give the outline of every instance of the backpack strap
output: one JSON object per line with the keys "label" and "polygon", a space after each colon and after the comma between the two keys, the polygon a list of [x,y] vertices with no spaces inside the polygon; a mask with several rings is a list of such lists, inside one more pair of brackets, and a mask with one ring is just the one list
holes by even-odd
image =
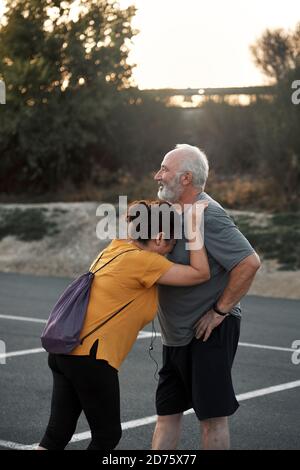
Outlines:
{"label": "backpack strap", "polygon": [[[107,319],[88,333],[82,338],[81,337],[80,344],[82,345],[85,339],[90,336],[96,331],[99,329],[110,320],[127,307],[136,299],[132,299],[132,300],[115,312]],[[128,252],[135,251],[142,251],[139,249],[130,249],[132,250],[127,250],[119,254],[113,258],[108,262],[93,273],[94,274],[102,269],[119,256]],[[97,263],[102,256],[103,254],[103,251],[97,261]],[[96,265],[94,264],[93,268]]]}
{"label": "backpack strap", "polygon": [[81,338],[80,343],[82,345],[86,338],[87,338],[103,326],[114,317],[131,304],[135,299],[132,299],[132,300],[115,312],[108,318],[104,321],[98,325],[91,331]]}
{"label": "backpack strap", "polygon": [[103,250],[100,255],[94,263],[92,267],[89,271],[89,272],[93,272],[92,271],[99,261],[103,255],[104,254],[104,250]]}
{"label": "backpack strap", "polygon": [[[105,264],[95,271],[92,273],[95,274],[106,266],[118,257],[128,252],[137,251],[142,251],[139,249],[129,249],[131,250],[127,250],[121,253],[120,253],[110,260]],[[101,258],[104,253],[104,250],[100,255],[96,262],[94,264],[90,272],[92,272],[92,269],[96,266],[98,262]]]}

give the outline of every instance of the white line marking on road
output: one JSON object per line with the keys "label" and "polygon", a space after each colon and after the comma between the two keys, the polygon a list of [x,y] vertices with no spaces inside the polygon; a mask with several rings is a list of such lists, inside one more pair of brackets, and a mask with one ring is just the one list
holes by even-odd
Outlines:
{"label": "white line marking on road", "polygon": [[[295,388],[300,386],[300,380],[290,382],[256,390],[241,394],[237,395],[237,400],[241,402],[250,399],[271,394]],[[122,423],[122,430],[130,429],[155,423],[158,416],[154,415],[151,416]],[[38,445],[37,443],[29,445],[26,445],[9,441],[0,440],[0,446],[12,449],[19,450],[29,450],[34,449]],[[91,438],[91,434],[89,430],[85,432],[75,434],[70,442],[71,443],[77,442],[89,439]],[[193,414],[195,410],[191,409],[183,413],[186,415]]]}
{"label": "white line marking on road", "polygon": [[260,389],[251,392],[247,392],[239,395],[237,395],[237,400],[242,401],[262,396],[287,390],[295,388],[300,386],[300,380],[290,382],[278,385]]}
{"label": "white line marking on road", "polygon": [[[278,385],[256,390],[250,392],[237,395],[237,400],[241,401],[282,391],[298,387],[300,386],[300,380],[296,381]],[[140,427],[146,425],[156,423],[157,415],[147,417],[122,423],[122,430]],[[89,431],[80,433],[75,434],[70,442],[72,443],[92,438]],[[195,410],[191,409],[183,413],[186,415],[193,414]]]}
{"label": "white line marking on road", "polygon": [[[15,351],[7,353],[1,353],[0,355],[0,359],[11,357],[28,355],[33,354],[44,352],[46,352],[45,349],[41,348],[34,348],[36,349],[31,349],[25,350]],[[140,332],[137,339],[143,339],[151,337],[152,333],[150,332],[142,332],[144,331]]]}
{"label": "white line marking on road", "polygon": [[152,332],[142,331],[140,331],[137,339],[141,339],[150,338],[152,336]]}
{"label": "white line marking on road", "polygon": [[0,446],[14,450],[33,450],[35,447],[36,449],[37,444],[30,445],[26,445],[9,441],[1,440],[0,441]]}
{"label": "white line marking on road", "polygon": [[0,318],[1,319],[5,319],[21,321],[33,322],[40,323],[44,323],[44,325],[47,321],[48,320],[34,318],[30,317],[17,316],[9,315],[2,315],[1,313]]}
{"label": "white line marking on road", "polygon": [[296,349],[273,346],[263,345],[258,344],[250,343],[239,342],[238,345],[241,346],[256,348],[272,350],[279,351],[283,351],[294,352],[295,350]]}
{"label": "white line marking on road", "polygon": [[[0,355],[0,359],[11,357],[22,356],[39,353],[43,352],[47,352],[42,348],[34,348],[36,349],[31,349],[25,350],[15,351],[7,353],[1,353]],[[248,343],[239,343],[239,346],[249,347],[263,349],[279,351],[295,352],[295,349],[272,346],[263,345]],[[149,338],[153,335],[152,334],[151,332],[142,332],[144,331],[140,332],[137,339],[144,339]]]}
{"label": "white line marking on road", "polygon": [[[262,349],[278,351],[294,352],[296,349],[273,346],[249,343],[239,342],[238,344],[239,346],[255,348]],[[8,353],[0,353],[0,359],[11,357],[28,355],[37,353],[46,352],[43,348],[37,348],[25,350],[15,351]],[[137,339],[144,339],[152,337],[152,332],[142,331],[138,335]],[[155,336],[159,337],[162,335],[158,332]]]}
{"label": "white line marking on road", "polygon": [[32,354],[44,352],[46,351],[42,348],[36,348],[34,349],[23,350],[6,353],[1,353],[0,355],[0,359],[5,358],[19,356],[27,355]]}
{"label": "white line marking on road", "polygon": [[[239,342],[239,346],[249,347],[256,348],[272,350],[294,352],[294,349],[274,346],[256,344],[252,343],[243,342]],[[40,323],[44,323],[44,325],[47,321],[47,320],[29,317],[20,316],[4,315],[0,315],[0,319],[6,319],[24,321]],[[138,334],[138,339],[143,339],[148,338],[152,336],[152,332],[142,331]],[[155,336],[160,337],[161,333],[157,332]]]}

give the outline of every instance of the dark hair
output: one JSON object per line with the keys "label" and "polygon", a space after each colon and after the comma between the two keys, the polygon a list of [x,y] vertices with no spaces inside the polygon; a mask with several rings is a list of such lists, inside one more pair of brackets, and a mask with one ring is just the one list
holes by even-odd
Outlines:
{"label": "dark hair", "polygon": [[[173,240],[176,232],[176,227],[179,227],[180,217],[172,205],[168,201],[152,200],[139,200],[131,203],[128,208],[127,215],[127,222],[133,224],[133,229],[138,233],[142,232],[142,236],[134,238],[138,241],[145,244],[150,240],[155,238],[159,232],[166,232],[167,236],[166,240]],[[152,224],[154,220],[156,224]]]}

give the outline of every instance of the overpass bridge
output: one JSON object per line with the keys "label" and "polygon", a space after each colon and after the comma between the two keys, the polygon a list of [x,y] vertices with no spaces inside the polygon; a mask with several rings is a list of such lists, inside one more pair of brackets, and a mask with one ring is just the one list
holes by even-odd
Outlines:
{"label": "overpass bridge", "polygon": [[158,89],[147,89],[141,90],[143,93],[154,97],[158,100],[164,102],[170,106],[177,106],[191,108],[200,107],[205,103],[212,101],[219,103],[226,103],[240,105],[246,105],[255,102],[259,99],[271,100],[275,92],[274,86],[250,86],[248,87],[236,87],[214,88],[196,88],[176,89],[172,88]]}

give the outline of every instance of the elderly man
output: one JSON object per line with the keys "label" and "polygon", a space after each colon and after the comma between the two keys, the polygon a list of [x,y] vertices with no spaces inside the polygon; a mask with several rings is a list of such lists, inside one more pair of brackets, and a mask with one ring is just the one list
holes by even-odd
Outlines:
{"label": "elderly man", "polygon": [[[183,412],[192,407],[201,424],[203,449],[229,449],[230,443],[228,417],[236,411],[239,405],[236,399],[232,383],[231,370],[239,339],[241,312],[239,301],[248,291],[260,264],[259,257],[222,207],[204,191],[209,169],[208,161],[204,153],[197,148],[183,143],[167,154],[155,178],[159,185],[158,197],[183,206],[204,199],[210,201],[204,217],[204,239],[209,261],[211,273],[211,279],[202,285],[190,287],[181,287],[159,286],[159,315],[163,344],[163,363],[156,395],[156,404],[158,417],[153,439],[152,448],[156,450],[176,449],[179,438]],[[167,257],[174,262],[188,264],[188,252],[185,247],[186,239],[178,240],[173,252]]]}

